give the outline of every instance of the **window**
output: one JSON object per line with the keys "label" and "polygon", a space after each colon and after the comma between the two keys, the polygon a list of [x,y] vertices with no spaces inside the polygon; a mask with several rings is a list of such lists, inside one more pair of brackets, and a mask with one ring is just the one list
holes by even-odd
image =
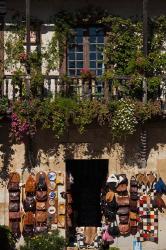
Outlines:
{"label": "window", "polygon": [[104,33],[103,28],[95,27],[92,27],[88,28],[79,28],[75,29],[75,33],[72,38],[68,41],[67,58],[67,72],[69,76],[79,76],[80,74],[80,70],[85,67],[89,68],[92,71],[98,76],[102,75],[104,69],[103,62],[103,57],[104,37]]}

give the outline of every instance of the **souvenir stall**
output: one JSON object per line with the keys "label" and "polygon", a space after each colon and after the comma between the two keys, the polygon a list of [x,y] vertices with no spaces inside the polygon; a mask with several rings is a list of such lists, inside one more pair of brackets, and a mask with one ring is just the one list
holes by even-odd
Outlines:
{"label": "souvenir stall", "polygon": [[51,230],[59,228],[65,229],[65,225],[66,219],[65,215],[66,213],[66,207],[65,205],[66,201],[64,196],[65,190],[65,186],[64,173],[51,171],[47,173],[42,171],[41,171],[35,175],[30,174],[26,180],[25,184],[21,185],[20,182],[20,175],[15,172],[10,173],[8,186],[9,196],[9,225],[12,231],[18,239],[21,235],[26,236],[31,236]]}
{"label": "souvenir stall", "polygon": [[[66,230],[66,236],[69,242],[69,247],[86,248],[99,248],[102,246],[107,249],[114,242],[117,237],[122,236],[127,237],[131,234],[136,242],[150,241],[158,244],[158,214],[166,208],[162,195],[166,193],[166,185],[160,176],[159,179],[155,173],[140,173],[128,179],[125,174],[113,174],[107,178],[105,185],[101,189],[100,203],[101,221],[100,226],[96,225],[95,215],[98,215],[97,211],[94,212],[94,216],[90,213],[91,220],[88,219],[88,215],[82,210],[81,218],[78,220],[75,206],[78,204],[73,203],[73,197],[72,187],[74,183],[73,176],[70,174],[66,176],[67,180],[65,185],[64,173],[51,171],[48,173],[41,171],[35,175],[30,174],[27,179],[24,185],[20,186],[20,177],[18,173],[14,172],[10,174],[8,186],[9,196],[9,224],[11,229],[18,239],[21,235],[30,236],[58,228]],[[80,226],[82,218],[87,219],[83,221],[93,221],[93,225]],[[80,225],[75,223],[76,219],[80,222]],[[92,200],[88,205],[93,206]],[[85,195],[88,200],[87,194],[83,194],[79,196]]]}

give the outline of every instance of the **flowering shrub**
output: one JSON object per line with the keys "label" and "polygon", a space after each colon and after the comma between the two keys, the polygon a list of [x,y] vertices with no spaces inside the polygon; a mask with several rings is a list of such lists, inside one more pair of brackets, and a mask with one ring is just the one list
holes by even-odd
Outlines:
{"label": "flowering shrub", "polygon": [[134,104],[127,100],[120,100],[116,110],[114,113],[112,120],[112,132],[115,138],[116,137],[120,137],[125,135],[126,136],[130,134],[133,134],[136,128],[137,120],[135,116],[135,104]]}
{"label": "flowering shrub", "polygon": [[89,70],[91,69],[84,67],[86,68],[84,68],[80,70],[80,74],[82,78],[90,78],[94,76],[93,72],[91,71]]}
{"label": "flowering shrub", "polygon": [[18,143],[22,142],[27,134],[29,134],[30,127],[29,123],[25,120],[26,121],[21,121],[17,115],[18,114],[13,113],[11,117],[12,120],[11,125],[11,136],[15,138],[11,138],[14,139]]}
{"label": "flowering shrub", "polygon": [[21,63],[23,63],[27,61],[28,59],[28,55],[24,52],[23,52],[19,54],[19,59]]}

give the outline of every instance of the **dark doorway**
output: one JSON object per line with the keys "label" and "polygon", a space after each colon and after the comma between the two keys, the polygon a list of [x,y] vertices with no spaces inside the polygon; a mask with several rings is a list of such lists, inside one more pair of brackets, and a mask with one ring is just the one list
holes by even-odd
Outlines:
{"label": "dark doorway", "polygon": [[101,215],[100,200],[101,190],[105,183],[108,172],[108,160],[69,160],[66,162],[67,172],[68,176],[71,175],[73,180],[70,186],[70,190],[73,200],[73,226],[79,226],[96,227],[101,226]]}

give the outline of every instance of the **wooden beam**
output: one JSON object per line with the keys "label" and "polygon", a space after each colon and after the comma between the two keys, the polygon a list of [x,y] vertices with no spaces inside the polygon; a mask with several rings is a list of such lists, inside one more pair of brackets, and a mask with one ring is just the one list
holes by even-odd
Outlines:
{"label": "wooden beam", "polygon": [[[143,52],[145,57],[147,57],[148,53],[148,0],[143,0]],[[147,86],[146,71],[145,73],[143,83],[143,98],[142,100],[145,104],[147,101]]]}

